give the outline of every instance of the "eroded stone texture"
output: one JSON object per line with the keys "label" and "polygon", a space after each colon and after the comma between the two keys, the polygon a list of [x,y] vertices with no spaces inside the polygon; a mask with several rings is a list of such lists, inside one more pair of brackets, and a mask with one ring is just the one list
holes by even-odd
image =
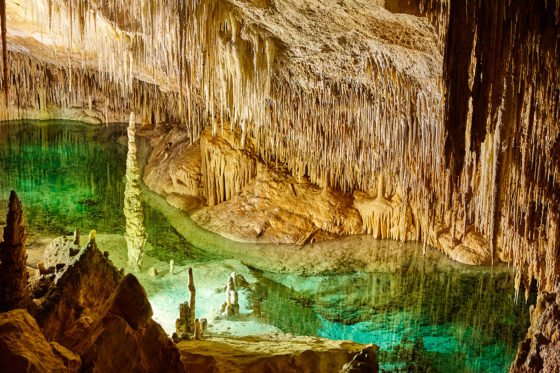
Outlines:
{"label": "eroded stone texture", "polygon": [[560,297],[559,293],[550,293],[544,292],[538,295],[536,306],[531,308],[531,325],[529,329],[525,340],[520,343],[516,358],[512,364],[510,372],[550,373],[557,372],[560,367]]}
{"label": "eroded stone texture", "polygon": [[20,309],[0,314],[0,366],[2,371],[21,372],[78,372],[81,366],[81,362],[80,357],[54,341],[50,343],[46,340],[33,317],[26,310]]}
{"label": "eroded stone texture", "polygon": [[86,317],[94,320],[100,313],[106,301],[116,288],[122,276],[107,258],[102,254],[94,240],[82,247],[75,245],[73,237],[64,237],[56,238],[46,249],[41,266],[43,268],[34,290],[34,307],[30,310],[37,320],[47,339],[60,341],[66,332],[71,329],[77,320]]}
{"label": "eroded stone texture", "polygon": [[4,227],[3,240],[0,244],[0,312],[4,312],[19,307],[25,307],[29,299],[28,282],[28,274],[26,264],[27,256],[25,248],[25,243],[27,236],[26,229],[24,223],[24,215],[21,203],[13,190],[10,194],[6,226]]}
{"label": "eroded stone texture", "polygon": [[[353,342],[343,341],[334,341],[313,337],[301,337],[289,335],[270,335],[270,336],[235,338],[211,338],[199,341],[186,341],[178,344],[187,372],[200,373],[248,373],[279,372],[326,373],[339,372],[346,363],[352,360],[353,356],[364,347]],[[372,372],[376,372],[377,364],[374,364]]]}
{"label": "eroded stone texture", "polygon": [[181,362],[178,350],[159,325],[151,319],[152,309],[148,301],[146,293],[136,278],[129,273],[123,279],[116,290],[107,301],[98,317],[75,331],[65,342],[70,349],[82,356],[83,366],[93,372],[124,371],[153,372],[161,371],[172,372],[183,372],[184,368]]}

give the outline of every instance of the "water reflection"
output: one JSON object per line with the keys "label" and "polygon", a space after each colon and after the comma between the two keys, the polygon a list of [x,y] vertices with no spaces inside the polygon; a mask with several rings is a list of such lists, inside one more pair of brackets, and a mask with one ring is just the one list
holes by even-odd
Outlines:
{"label": "water reflection", "polygon": [[[126,154],[125,126],[93,127],[74,122],[48,121],[44,122],[12,122],[0,123],[0,168],[3,172],[0,182],[0,208],[5,209],[10,190],[17,190],[26,212],[28,228],[31,234],[56,235],[68,234],[77,228],[87,231],[94,228],[101,233],[123,234],[125,221],[123,211],[124,182]],[[205,261],[212,257],[193,247],[169,225],[161,213],[145,206],[148,241],[154,249],[150,254],[161,260],[168,261],[173,258],[178,265],[194,261]],[[4,219],[5,213],[0,210],[0,219]]]}
{"label": "water reflection", "polygon": [[518,343],[523,338],[528,326],[528,305],[513,303],[513,276],[506,268],[497,268],[494,272],[465,267],[455,269],[420,271],[415,268],[401,269],[391,273],[359,273],[348,275],[309,277],[290,276],[262,273],[256,297],[261,301],[261,307],[270,323],[287,332],[344,340],[348,339],[363,343],[375,343],[381,347],[380,360],[385,371],[480,372],[507,372]]}

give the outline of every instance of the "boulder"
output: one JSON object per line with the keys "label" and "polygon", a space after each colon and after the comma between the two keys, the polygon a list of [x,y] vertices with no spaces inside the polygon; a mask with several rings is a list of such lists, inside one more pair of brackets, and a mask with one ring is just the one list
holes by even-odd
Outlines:
{"label": "boulder", "polygon": [[516,357],[510,369],[511,372],[525,372],[534,373],[538,372],[549,373],[558,372],[560,365],[560,294],[556,293],[552,293],[542,292],[538,297],[536,306],[531,308],[531,325],[529,329],[525,340],[520,343]]}
{"label": "boulder", "polygon": [[65,341],[66,345],[82,357],[84,369],[93,372],[125,371],[144,372],[183,372],[184,368],[177,348],[158,324],[151,319],[152,309],[148,301],[146,293],[136,278],[132,274],[128,274],[123,279],[115,291],[107,302],[101,315],[90,324],[82,323],[81,328],[74,329],[72,336],[68,335]]}
{"label": "boulder", "polygon": [[46,340],[35,320],[26,310],[20,309],[0,314],[0,367],[4,368],[9,367],[10,371],[17,372],[78,372],[81,366],[81,362],[80,357],[62,346],[54,342],[50,343]]}

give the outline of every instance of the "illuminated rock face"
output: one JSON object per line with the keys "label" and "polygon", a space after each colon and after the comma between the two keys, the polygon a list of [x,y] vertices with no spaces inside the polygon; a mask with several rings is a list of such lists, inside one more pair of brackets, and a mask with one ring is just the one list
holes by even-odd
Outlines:
{"label": "illuminated rock face", "polygon": [[[557,41],[560,1],[540,0],[531,1],[419,0],[412,5],[404,1],[302,0],[255,1],[239,0],[128,2],[67,0],[61,1],[7,1],[10,88],[8,110],[2,110],[3,117],[69,115],[99,122],[122,118],[133,109],[143,124],[175,123],[189,133],[188,141],[196,143],[207,126],[212,135],[220,135],[224,126],[236,134],[237,145],[231,151],[250,153],[239,165],[218,163],[202,154],[202,195],[210,205],[223,203],[250,183],[254,173],[251,160],[257,158],[267,165],[283,165],[288,176],[307,179],[316,186],[356,195],[363,229],[377,236],[401,239],[414,238],[435,246],[451,256],[468,262],[509,261],[520,272],[519,284],[537,278],[542,289],[553,289],[560,272],[559,249],[560,117],[560,77],[552,72],[559,70]],[[377,184],[382,174],[387,193],[382,199],[376,196]],[[219,179],[226,171],[231,171],[231,178]],[[199,190],[188,185],[183,189]]]}
{"label": "illuminated rock face", "polygon": [[134,113],[131,112],[128,130],[128,151],[126,165],[126,180],[123,211],[126,219],[126,230],[125,237],[128,249],[128,265],[135,271],[141,271],[143,262],[144,248],[147,239],[147,235],[145,231],[142,201],[142,191],[140,183],[140,172],[137,160],[137,151],[135,139],[136,130],[136,126]]}
{"label": "illuminated rock face", "polygon": [[25,307],[29,299],[28,282],[28,274],[26,266],[27,256],[25,246],[27,234],[24,224],[24,216],[21,203],[14,190],[10,194],[6,226],[4,227],[3,240],[0,244],[0,312],[4,312],[19,307]]}

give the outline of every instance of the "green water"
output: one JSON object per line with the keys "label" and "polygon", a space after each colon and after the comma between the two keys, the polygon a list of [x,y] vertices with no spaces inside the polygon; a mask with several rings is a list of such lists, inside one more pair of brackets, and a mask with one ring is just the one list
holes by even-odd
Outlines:
{"label": "green water", "polygon": [[381,347],[380,360],[382,372],[507,372],[515,354],[518,342],[524,338],[529,322],[528,304],[514,304],[513,275],[504,269],[498,271],[476,270],[458,267],[453,269],[422,271],[421,267],[400,269],[392,273],[358,273],[347,275],[312,277],[288,276],[262,273],[256,295],[270,323],[285,331],[300,335],[315,335],[332,339],[351,340],[365,344],[374,343]]}
{"label": "green water", "polygon": [[[528,328],[528,305],[513,303],[513,277],[508,271],[475,270],[465,266],[424,269],[419,257],[412,266],[407,264],[391,272],[312,277],[303,277],[255,272],[258,279],[253,297],[260,302],[264,317],[268,322],[284,331],[300,335],[320,336],[335,339],[349,339],[362,343],[375,343],[380,346],[381,369],[385,371],[428,372],[507,372],[517,345]],[[125,127],[94,128],[77,123],[47,122],[13,122],[0,124],[0,224],[4,223],[7,198],[11,189],[16,190],[24,203],[30,234],[53,236],[70,233],[77,227],[86,232],[91,228],[103,233],[124,234],[124,216],[122,212],[126,150],[124,138]],[[180,265],[214,261],[219,258],[194,247],[175,231],[162,214],[146,205],[145,213],[149,242],[154,249],[150,255],[166,261],[172,258]]]}
{"label": "green water", "polygon": [[[125,222],[123,211],[124,180],[127,149],[125,139],[126,130],[125,126],[93,127],[74,122],[47,121],[43,122],[14,122],[0,123],[0,168],[3,172],[0,180],[0,224],[5,218],[4,211],[10,190],[16,190],[24,206],[29,233],[53,236],[69,234],[78,228],[85,232],[94,229],[103,234],[124,234]],[[161,260],[168,261],[173,258],[178,265],[190,262],[203,262],[214,257],[195,248],[181,237],[159,212],[145,205],[145,217],[148,241],[154,249],[150,254]]]}

